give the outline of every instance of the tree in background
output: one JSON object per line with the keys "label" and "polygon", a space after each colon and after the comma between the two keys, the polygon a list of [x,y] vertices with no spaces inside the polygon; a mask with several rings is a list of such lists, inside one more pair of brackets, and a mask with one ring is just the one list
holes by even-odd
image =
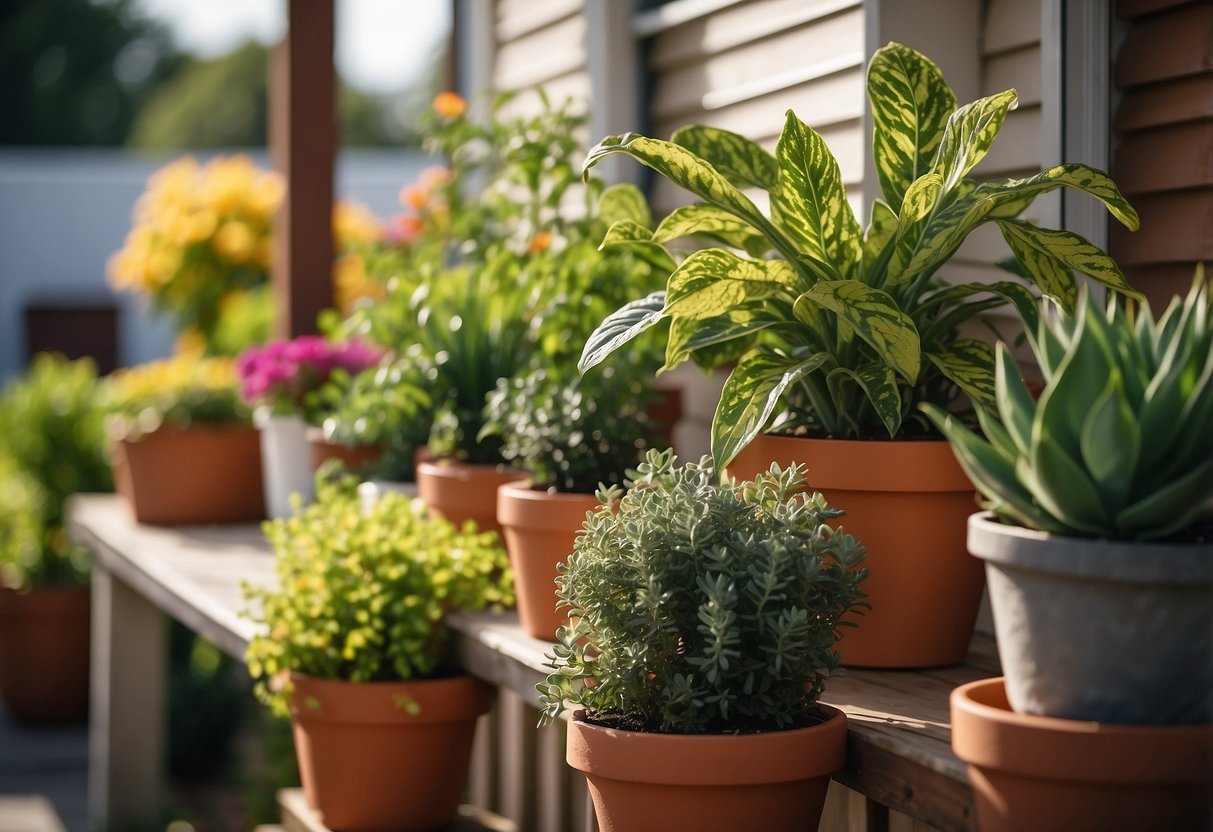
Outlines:
{"label": "tree in background", "polygon": [[0,145],[111,145],[124,143],[134,117],[151,90],[180,67],[182,59],[162,26],[137,14],[130,0],[95,3],[88,0],[40,0],[36,2],[0,2],[0,112]]}

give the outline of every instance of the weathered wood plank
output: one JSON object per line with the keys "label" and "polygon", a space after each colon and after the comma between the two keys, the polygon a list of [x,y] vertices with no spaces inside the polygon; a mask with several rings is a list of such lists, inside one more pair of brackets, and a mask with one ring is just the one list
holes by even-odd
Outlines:
{"label": "weathered wood plank", "polygon": [[[287,789],[278,792],[278,801],[282,816],[283,826],[287,832],[329,832],[315,811],[309,806],[301,789]],[[518,828],[515,824],[503,818],[472,806],[461,805],[454,823],[448,828],[449,832],[517,832]]]}

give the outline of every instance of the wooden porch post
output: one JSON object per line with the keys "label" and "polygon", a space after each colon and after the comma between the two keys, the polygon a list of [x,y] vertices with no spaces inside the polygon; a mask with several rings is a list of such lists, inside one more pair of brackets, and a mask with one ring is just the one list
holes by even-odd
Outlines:
{"label": "wooden porch post", "polygon": [[331,274],[334,255],[331,220],[334,191],[334,161],[337,139],[335,76],[333,64],[334,24],[334,0],[288,0],[288,29],[281,43],[274,50],[271,63],[269,136],[273,166],[287,181],[286,196],[276,223],[272,280],[277,315],[274,335],[284,338],[316,332],[316,314],[332,304]]}

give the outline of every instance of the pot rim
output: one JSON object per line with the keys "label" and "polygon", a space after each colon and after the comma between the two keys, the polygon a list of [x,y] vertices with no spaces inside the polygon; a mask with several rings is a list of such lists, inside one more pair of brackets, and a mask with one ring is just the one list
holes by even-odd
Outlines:
{"label": "pot rim", "polygon": [[[752,734],[667,734],[629,731],[594,725],[572,716],[569,721],[566,754],[568,765],[591,776],[626,781],[668,785],[699,786],[734,786],[761,783],[801,781],[832,774],[846,766],[847,717],[840,709],[818,702],[817,706],[830,715],[826,722],[803,728]],[[687,771],[686,761],[696,760],[696,772]]]}
{"label": "pot rim", "polygon": [[[492,700],[492,688],[477,677],[466,673],[451,677],[361,682],[317,677],[291,670],[289,675],[293,686],[290,705],[292,719],[307,722],[323,722],[372,725],[421,724],[460,721],[489,712]],[[411,700],[421,707],[416,713],[409,713],[404,704]]]}
{"label": "pot rim", "polygon": [[1068,537],[1002,523],[989,510],[972,514],[968,520],[968,548],[974,556],[993,564],[1013,569],[1118,583],[1169,585],[1213,585],[1213,544],[1181,544]]}
{"label": "pot rim", "polygon": [[966,683],[954,689],[949,698],[952,727],[952,748],[959,758],[970,765],[1040,779],[1097,783],[1125,783],[1208,782],[1213,776],[1213,724],[1143,726],[1067,719],[1016,713],[1007,704],[1004,676]]}
{"label": "pot rim", "polygon": [[497,488],[496,509],[499,522],[505,527],[546,531],[565,531],[581,529],[586,513],[600,505],[595,495],[577,492],[551,492],[535,487],[531,478],[505,482]]}
{"label": "pot rim", "polygon": [[419,461],[415,467],[415,476],[419,482],[422,474],[436,479],[466,481],[474,477],[484,477],[495,476],[504,477],[503,482],[527,478],[526,473],[503,464],[470,464],[447,458],[439,458],[434,460]]}

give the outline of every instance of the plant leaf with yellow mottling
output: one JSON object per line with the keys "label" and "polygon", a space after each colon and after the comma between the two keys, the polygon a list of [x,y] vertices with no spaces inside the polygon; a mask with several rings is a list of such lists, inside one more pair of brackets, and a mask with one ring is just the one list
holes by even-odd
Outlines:
{"label": "plant leaf with yellow mottling", "polygon": [[602,361],[616,349],[634,338],[642,332],[661,322],[665,317],[665,291],[659,291],[637,300],[629,302],[603,320],[587,340],[578,364],[579,371],[583,373]]}
{"label": "plant leaf with yellow mottling", "polygon": [[1008,111],[1014,108],[1017,102],[1017,92],[1012,89],[976,100],[957,109],[950,117],[944,131],[932,170],[942,176],[944,193],[950,192],[985,157],[1002,126]]}
{"label": "plant leaf with yellow mottling", "polygon": [[1009,246],[1045,295],[1053,299],[1069,314],[1073,311],[1077,290],[1072,272],[1077,271],[1125,295],[1141,299],[1143,296],[1129,285],[1118,265],[1109,255],[1079,235],[1069,231],[1042,228],[1027,222],[1014,220],[1000,220],[998,224]]}
{"label": "plant leaf with yellow mottling", "polygon": [[948,349],[926,353],[927,359],[945,376],[954,383],[976,404],[992,412],[996,412],[996,403],[994,379],[994,353],[989,345],[976,339],[960,338],[951,344]]}
{"label": "plant leaf with yellow mottling", "polygon": [[744,250],[753,256],[760,256],[770,249],[770,244],[760,232],[748,223],[729,212],[708,204],[698,203],[677,208],[664,219],[652,235],[652,242],[665,243],[678,238],[695,235],[706,236],[731,247]]}
{"label": "plant leaf with yellow mottling", "polygon": [[746,302],[768,298],[782,294],[793,298],[799,289],[796,274],[789,264],[781,260],[753,260],[740,257],[722,249],[707,249],[692,253],[671,276],[667,285],[665,312],[671,316],[698,319],[714,317]]}
{"label": "plant leaf with yellow mottling", "polygon": [[753,187],[768,190],[776,186],[778,168],[775,158],[765,149],[747,137],[727,130],[701,125],[689,125],[676,130],[671,137],[672,142],[685,148],[710,164],[737,188]]}
{"label": "plant leaf with yellow mottling", "polygon": [[900,212],[904,194],[910,185],[930,169],[947,121],[957,104],[955,96],[935,64],[915,50],[897,43],[891,43],[874,53],[868,69],[867,84],[873,120],[873,149],[877,175],[886,201],[895,214]]}

